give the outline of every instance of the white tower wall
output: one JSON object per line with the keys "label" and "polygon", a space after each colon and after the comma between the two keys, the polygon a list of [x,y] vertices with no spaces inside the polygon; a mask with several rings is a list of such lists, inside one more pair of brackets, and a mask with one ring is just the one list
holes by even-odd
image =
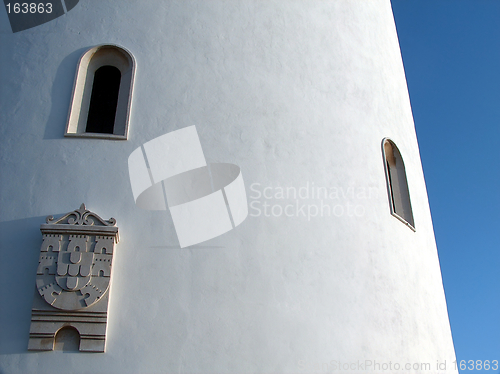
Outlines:
{"label": "white tower wall", "polygon": [[[454,373],[454,352],[426,191],[400,52],[389,0],[247,1],[81,1],[71,12],[51,22],[12,35],[6,14],[1,12],[0,212],[1,268],[1,371],[7,373],[167,373],[171,372],[224,373],[335,372],[334,363],[430,364],[432,373],[446,360],[447,370]],[[116,247],[110,299],[106,354],[27,353],[31,306],[41,237],[39,228],[48,214],[56,216],[77,208],[82,202],[103,218],[115,217],[120,230],[120,242]],[[248,219],[232,231],[196,246],[180,249],[169,211],[144,211],[135,206],[126,163],[131,152],[145,142],[172,131],[195,124],[207,162],[232,162],[241,168],[250,207]],[[137,61],[128,141],[64,138],[64,134],[78,59],[89,48],[102,44],[117,44],[129,50]],[[393,140],[404,158],[416,232],[390,214],[381,144],[385,136]],[[311,194],[322,186],[332,194],[322,202],[338,209],[331,215],[307,217],[307,206],[321,208],[321,200]],[[290,207],[291,217],[277,207],[269,217],[256,212],[265,203],[278,207],[306,205],[305,211]],[[310,196],[279,198],[280,187]]]}

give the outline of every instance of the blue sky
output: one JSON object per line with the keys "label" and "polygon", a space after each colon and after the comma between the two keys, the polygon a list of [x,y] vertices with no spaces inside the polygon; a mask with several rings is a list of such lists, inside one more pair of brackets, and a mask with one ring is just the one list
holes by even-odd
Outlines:
{"label": "blue sky", "polygon": [[[500,360],[500,120],[500,0],[391,0],[402,53],[430,203],[457,360]],[[459,372],[500,373],[500,370],[463,370]]]}

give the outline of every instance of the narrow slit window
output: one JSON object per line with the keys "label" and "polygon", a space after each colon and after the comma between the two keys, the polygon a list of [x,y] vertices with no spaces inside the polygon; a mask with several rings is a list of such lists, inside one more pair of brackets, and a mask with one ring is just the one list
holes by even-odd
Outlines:
{"label": "narrow slit window", "polygon": [[113,66],[103,66],[96,70],[94,77],[86,127],[86,132],[91,133],[100,133],[113,134],[115,120],[118,101],[118,97],[121,77],[121,73],[119,69]]}
{"label": "narrow slit window", "polygon": [[415,227],[410,198],[405,167],[404,163],[398,148],[390,139],[384,139],[383,144],[383,154],[384,158],[387,184],[391,213],[393,215],[400,220],[408,225],[411,229],[415,230]]}

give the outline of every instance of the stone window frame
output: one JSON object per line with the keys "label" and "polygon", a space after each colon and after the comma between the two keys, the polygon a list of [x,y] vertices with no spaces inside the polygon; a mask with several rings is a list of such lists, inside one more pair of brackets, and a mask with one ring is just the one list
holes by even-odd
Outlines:
{"label": "stone window frame", "polygon": [[[387,137],[382,140],[382,150],[387,187],[390,211],[393,216],[408,226],[411,230],[416,231],[412,206],[405,165],[402,155],[394,141]],[[390,165],[390,161],[388,158],[387,148],[388,144],[394,152],[392,158],[396,160],[393,166]]]}
{"label": "stone window frame", "polygon": [[[131,52],[120,46],[113,44],[103,44],[91,48],[82,55],[77,66],[72,96],[65,134],[64,137],[95,138],[117,140],[128,140],[129,123],[134,80],[135,76],[136,62],[134,57]],[[113,134],[105,133],[94,133],[86,132],[87,120],[92,90],[94,75],[97,69],[107,65],[114,66],[120,70],[121,76]]]}

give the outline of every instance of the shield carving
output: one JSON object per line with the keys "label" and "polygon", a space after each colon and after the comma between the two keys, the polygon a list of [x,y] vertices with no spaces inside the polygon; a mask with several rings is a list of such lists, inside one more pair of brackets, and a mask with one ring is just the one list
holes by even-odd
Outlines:
{"label": "shield carving", "polygon": [[[50,223],[51,217],[42,228],[46,228],[42,245],[36,281],[38,292],[47,303],[56,308],[66,310],[76,310],[88,307],[98,302],[109,288],[114,244],[117,234],[117,229],[113,227],[114,221],[105,221],[96,215],[89,212],[83,204],[79,209],[61,218],[54,224]],[[99,227],[95,222],[103,224]]]}
{"label": "shield carving", "polygon": [[28,350],[39,351],[53,350],[57,333],[61,328],[69,326],[76,329],[80,336],[79,350],[83,352],[104,352],[106,339],[108,306],[112,264],[115,244],[119,241],[118,228],[114,219],[104,220],[96,214],[90,211],[82,204],[79,209],[68,213],[59,218],[47,217],[46,222],[40,226],[43,239],[41,246],[36,278],[36,289],[33,305]]}
{"label": "shield carving", "polygon": [[90,282],[91,274],[91,268],[94,262],[93,253],[87,252],[65,251],[58,254],[56,282],[63,289],[69,291],[76,291],[80,290]]}

